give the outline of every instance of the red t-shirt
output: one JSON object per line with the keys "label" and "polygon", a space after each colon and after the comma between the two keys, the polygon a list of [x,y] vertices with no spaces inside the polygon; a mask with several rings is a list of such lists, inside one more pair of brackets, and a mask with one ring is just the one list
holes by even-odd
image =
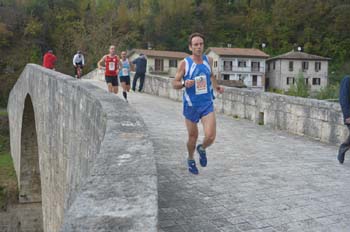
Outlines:
{"label": "red t-shirt", "polygon": [[105,58],[105,67],[106,67],[105,71],[105,75],[108,76],[118,76],[118,66],[119,60],[117,56],[114,56],[112,57],[108,55]]}
{"label": "red t-shirt", "polygon": [[53,69],[56,61],[57,59],[55,55],[49,52],[48,52],[44,55],[43,60],[43,66],[50,69]]}

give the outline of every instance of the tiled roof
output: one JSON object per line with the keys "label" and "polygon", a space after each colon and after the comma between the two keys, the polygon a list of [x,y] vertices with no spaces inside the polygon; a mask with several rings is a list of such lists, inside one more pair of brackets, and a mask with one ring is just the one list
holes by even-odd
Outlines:
{"label": "tiled roof", "polygon": [[173,58],[182,59],[190,55],[184,52],[170,51],[156,50],[138,49],[133,49],[130,54],[129,56],[133,54],[134,53],[138,53],[138,54],[142,53],[147,56],[152,57],[156,57]]}
{"label": "tiled roof", "polygon": [[212,51],[221,56],[230,56],[247,57],[251,57],[268,58],[269,56],[269,55],[258,49],[252,48],[234,48],[216,47],[209,47],[206,52],[207,55],[210,51]]}
{"label": "tiled roof", "polygon": [[297,51],[292,51],[275,57],[270,58],[269,61],[272,60],[281,59],[285,59],[302,60],[330,60],[330,58],[326,57],[319,56]]}

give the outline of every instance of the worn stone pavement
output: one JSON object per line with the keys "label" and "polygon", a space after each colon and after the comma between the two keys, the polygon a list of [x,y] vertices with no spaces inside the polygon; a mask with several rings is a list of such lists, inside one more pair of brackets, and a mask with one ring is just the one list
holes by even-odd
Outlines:
{"label": "worn stone pavement", "polygon": [[[325,231],[346,232],[350,231],[350,156],[342,166],[336,160],[337,147],[325,144],[303,137],[299,137],[253,124],[252,122],[223,115],[217,115],[217,138],[215,144],[207,150],[208,158],[208,167],[200,168],[198,177],[188,173],[186,166],[186,151],[185,144],[187,135],[182,114],[181,103],[143,93],[129,93],[129,104],[138,110],[147,124],[151,137],[154,143],[156,153],[159,187],[159,215],[160,231],[171,232],[204,231],[208,232],[225,231],[233,232],[238,231],[263,232],[282,231]],[[105,83],[88,80],[94,84],[105,88]]]}

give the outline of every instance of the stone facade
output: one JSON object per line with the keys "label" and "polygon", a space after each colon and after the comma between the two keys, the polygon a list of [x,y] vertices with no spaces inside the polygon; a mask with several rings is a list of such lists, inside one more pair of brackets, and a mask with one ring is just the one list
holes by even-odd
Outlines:
{"label": "stone facade", "polygon": [[[340,107],[338,103],[332,103],[325,101],[295,97],[270,93],[260,92],[237,88],[225,87],[225,94],[217,96],[215,103],[216,107],[216,111],[237,117],[247,119],[253,121],[258,124],[263,124],[271,128],[285,130],[291,133],[310,137],[327,143],[338,144],[342,142],[346,137],[348,133],[347,129],[343,124],[343,119]],[[147,75],[144,88],[145,92],[155,95],[168,98],[179,101],[182,101],[182,90],[176,90],[172,88],[171,79],[160,76]]]}
{"label": "stone facade", "polygon": [[[309,87],[311,91],[318,91],[322,88],[327,86],[328,82],[328,65],[329,59],[321,57],[313,57],[312,55],[306,56],[309,54],[303,53],[306,57],[304,60],[302,57],[298,58],[293,57],[289,58],[288,54],[292,53],[288,53],[280,57],[272,58],[267,61],[266,77],[268,78],[268,82],[269,88],[274,88],[283,90],[287,91],[293,85],[300,74],[302,74],[308,87]],[[293,52],[293,54],[298,54],[298,52]]]}
{"label": "stone facade", "polygon": [[143,121],[134,110],[117,97],[89,84],[60,73],[46,69],[38,65],[28,64],[10,94],[8,106],[11,140],[11,152],[20,188],[20,198],[22,202],[42,202],[43,216],[43,230],[52,232],[57,231],[157,231],[157,182],[155,162],[153,155],[153,148]]}
{"label": "stone facade", "polygon": [[[265,89],[265,64],[266,58],[256,57],[239,57],[234,55],[228,56],[222,56],[218,55],[215,51],[211,50],[206,54],[213,59],[213,72],[218,80],[232,80],[241,81],[249,88],[263,90]],[[239,67],[239,63],[244,62],[245,67]],[[253,67],[253,63],[258,65]]]}

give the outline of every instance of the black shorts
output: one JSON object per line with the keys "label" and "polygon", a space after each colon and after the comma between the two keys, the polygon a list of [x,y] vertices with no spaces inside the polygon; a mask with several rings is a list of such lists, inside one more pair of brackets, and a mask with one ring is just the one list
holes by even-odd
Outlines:
{"label": "black shorts", "polygon": [[113,87],[114,86],[118,86],[119,85],[118,78],[117,76],[105,76],[105,79],[107,84],[111,83]]}
{"label": "black shorts", "polygon": [[130,85],[130,76],[120,76],[120,82],[125,82],[126,85]]}

